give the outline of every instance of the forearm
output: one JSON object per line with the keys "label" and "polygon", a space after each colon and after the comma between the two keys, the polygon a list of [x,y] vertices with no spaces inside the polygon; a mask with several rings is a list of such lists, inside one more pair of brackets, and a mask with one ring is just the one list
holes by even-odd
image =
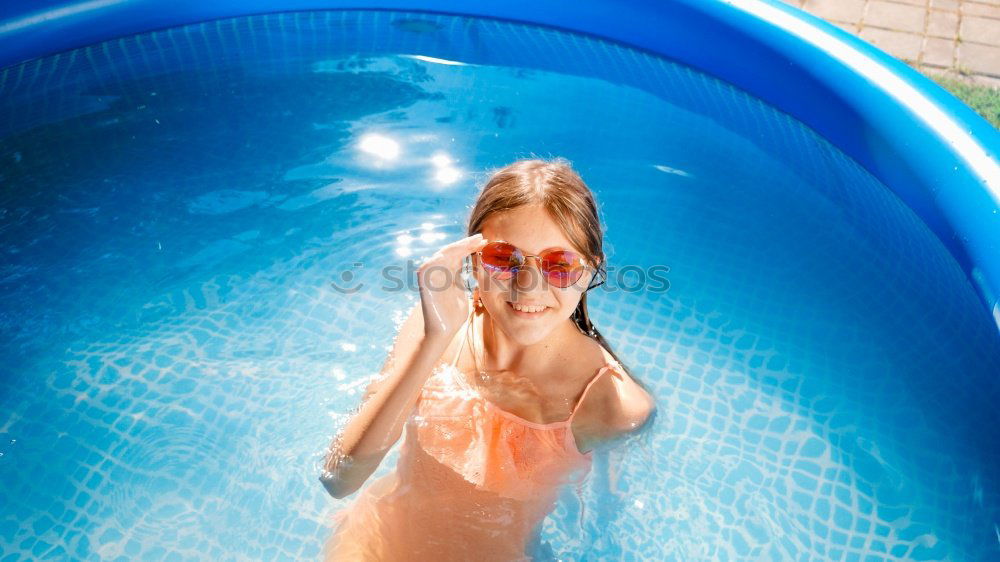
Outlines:
{"label": "forearm", "polygon": [[350,418],[342,430],[334,437],[324,464],[324,470],[321,480],[329,492],[336,497],[344,497],[359,488],[375,470],[387,452],[398,439],[419,395],[420,391],[448,344],[448,339],[441,337],[424,337],[406,365],[391,365],[383,371],[389,377],[381,383],[376,391],[363,401],[355,415]]}

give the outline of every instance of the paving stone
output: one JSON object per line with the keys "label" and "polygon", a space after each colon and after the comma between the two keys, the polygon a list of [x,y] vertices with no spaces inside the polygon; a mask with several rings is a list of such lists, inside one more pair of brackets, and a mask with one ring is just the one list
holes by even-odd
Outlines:
{"label": "paving stone", "polygon": [[[990,76],[982,74],[969,74],[965,75],[961,75],[968,84],[979,86],[984,86],[992,88],[1000,95],[1000,78]],[[999,113],[996,117],[1000,117]]]}
{"label": "paving stone", "polygon": [[924,28],[925,8],[880,0],[870,0],[867,11],[864,16],[863,24],[899,31],[904,31],[923,34]]}
{"label": "paving stone", "polygon": [[869,27],[863,27],[860,33],[860,37],[897,58],[912,61],[917,61],[921,50],[923,39],[920,35]]}
{"label": "paving stone", "polygon": [[856,22],[861,20],[864,10],[864,0],[806,0],[802,5],[803,9],[815,15],[825,19],[846,22]]}
{"label": "paving stone", "polygon": [[953,39],[957,37],[959,17],[956,12],[930,11],[927,27],[927,35],[949,39]]}
{"label": "paving stone", "polygon": [[927,37],[924,44],[922,57],[921,61],[926,64],[943,67],[952,67],[954,60],[955,40],[931,37]]}
{"label": "paving stone", "polygon": [[1000,46],[1000,20],[976,17],[963,17],[961,21],[960,32],[960,37],[963,42],[974,42],[997,46]]}
{"label": "paving stone", "polygon": [[963,42],[958,44],[957,49],[957,60],[958,64],[973,72],[1000,76],[1000,47],[984,45],[973,43]]}
{"label": "paving stone", "polygon": [[923,74],[934,77],[939,77],[943,76],[967,85],[973,85],[986,86],[1000,89],[1000,78],[992,77],[980,74],[976,74],[964,75],[953,70],[944,70],[928,66],[921,65],[917,68]]}
{"label": "paving stone", "polygon": [[959,8],[959,0],[930,0],[929,8],[936,9],[955,11],[957,12]]}
{"label": "paving stone", "polygon": [[[990,87],[1000,91],[1000,78],[996,78],[983,75],[963,75],[951,70],[945,70],[924,65],[917,65],[917,70],[932,79],[945,78],[956,80],[961,83],[973,85]],[[948,90],[939,84],[938,86]]]}
{"label": "paving stone", "polygon": [[954,69],[940,69],[928,67],[924,67],[920,66],[918,70],[933,77],[944,77],[965,82],[970,82],[971,78],[958,72]]}
{"label": "paving stone", "polygon": [[831,21],[829,22],[836,26],[853,35],[857,35],[858,31],[858,24],[854,23],[844,22]]}
{"label": "paving stone", "polygon": [[913,65],[935,69],[939,72],[957,72],[957,67],[971,75],[965,79],[992,85],[1000,84],[1000,0],[782,0],[811,13],[850,33],[857,35],[884,51]]}
{"label": "paving stone", "polygon": [[990,86],[996,89],[1000,89],[1000,78],[993,77],[981,75],[974,75],[973,79],[977,84],[981,85]]}
{"label": "paving stone", "polygon": [[961,13],[965,16],[974,16],[991,17],[996,19],[1000,19],[1000,5],[990,5],[973,2],[964,2],[961,7]]}
{"label": "paving stone", "polygon": [[938,78],[944,76],[951,76],[952,72],[948,69],[943,69],[921,64],[914,66],[919,72],[930,78]]}

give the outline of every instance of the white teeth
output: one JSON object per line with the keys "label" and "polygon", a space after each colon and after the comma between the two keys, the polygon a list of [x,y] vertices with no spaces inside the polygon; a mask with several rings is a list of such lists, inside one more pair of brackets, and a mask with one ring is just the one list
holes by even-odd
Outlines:
{"label": "white teeth", "polygon": [[540,312],[546,309],[548,307],[542,306],[531,306],[521,305],[514,303],[510,303],[514,309],[519,311],[526,312]]}

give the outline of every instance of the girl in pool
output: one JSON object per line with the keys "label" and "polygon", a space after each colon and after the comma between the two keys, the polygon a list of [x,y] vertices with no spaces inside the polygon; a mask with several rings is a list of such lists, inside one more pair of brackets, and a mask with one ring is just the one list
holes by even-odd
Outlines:
{"label": "girl in pool", "polygon": [[[594,448],[643,427],[655,408],[650,394],[631,377],[588,318],[585,295],[605,270],[601,227],[593,193],[564,159],[518,161],[495,172],[481,191],[471,214],[466,238],[442,247],[417,270],[420,300],[403,323],[380,375],[368,386],[359,409],[333,441],[320,479],[333,497],[344,498],[360,488],[407,427],[396,470],[372,482],[349,508],[336,515],[337,528],[323,550],[326,560],[412,560],[440,562],[451,560],[530,560],[526,550],[537,539],[542,519],[553,509],[560,484],[581,479],[589,471]],[[477,284],[470,298],[460,273],[468,255]]]}

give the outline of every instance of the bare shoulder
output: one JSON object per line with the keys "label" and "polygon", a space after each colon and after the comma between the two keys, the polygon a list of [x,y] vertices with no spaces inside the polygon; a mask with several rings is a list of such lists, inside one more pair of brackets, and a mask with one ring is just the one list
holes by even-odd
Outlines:
{"label": "bare shoulder", "polygon": [[611,367],[603,371],[594,382],[588,393],[582,399],[575,417],[574,429],[579,441],[586,441],[591,444],[616,437],[639,428],[647,421],[655,408],[655,399],[626,372],[607,350],[596,341],[581,334],[583,353],[579,353],[574,369],[582,369],[576,372],[594,373],[610,362]]}

